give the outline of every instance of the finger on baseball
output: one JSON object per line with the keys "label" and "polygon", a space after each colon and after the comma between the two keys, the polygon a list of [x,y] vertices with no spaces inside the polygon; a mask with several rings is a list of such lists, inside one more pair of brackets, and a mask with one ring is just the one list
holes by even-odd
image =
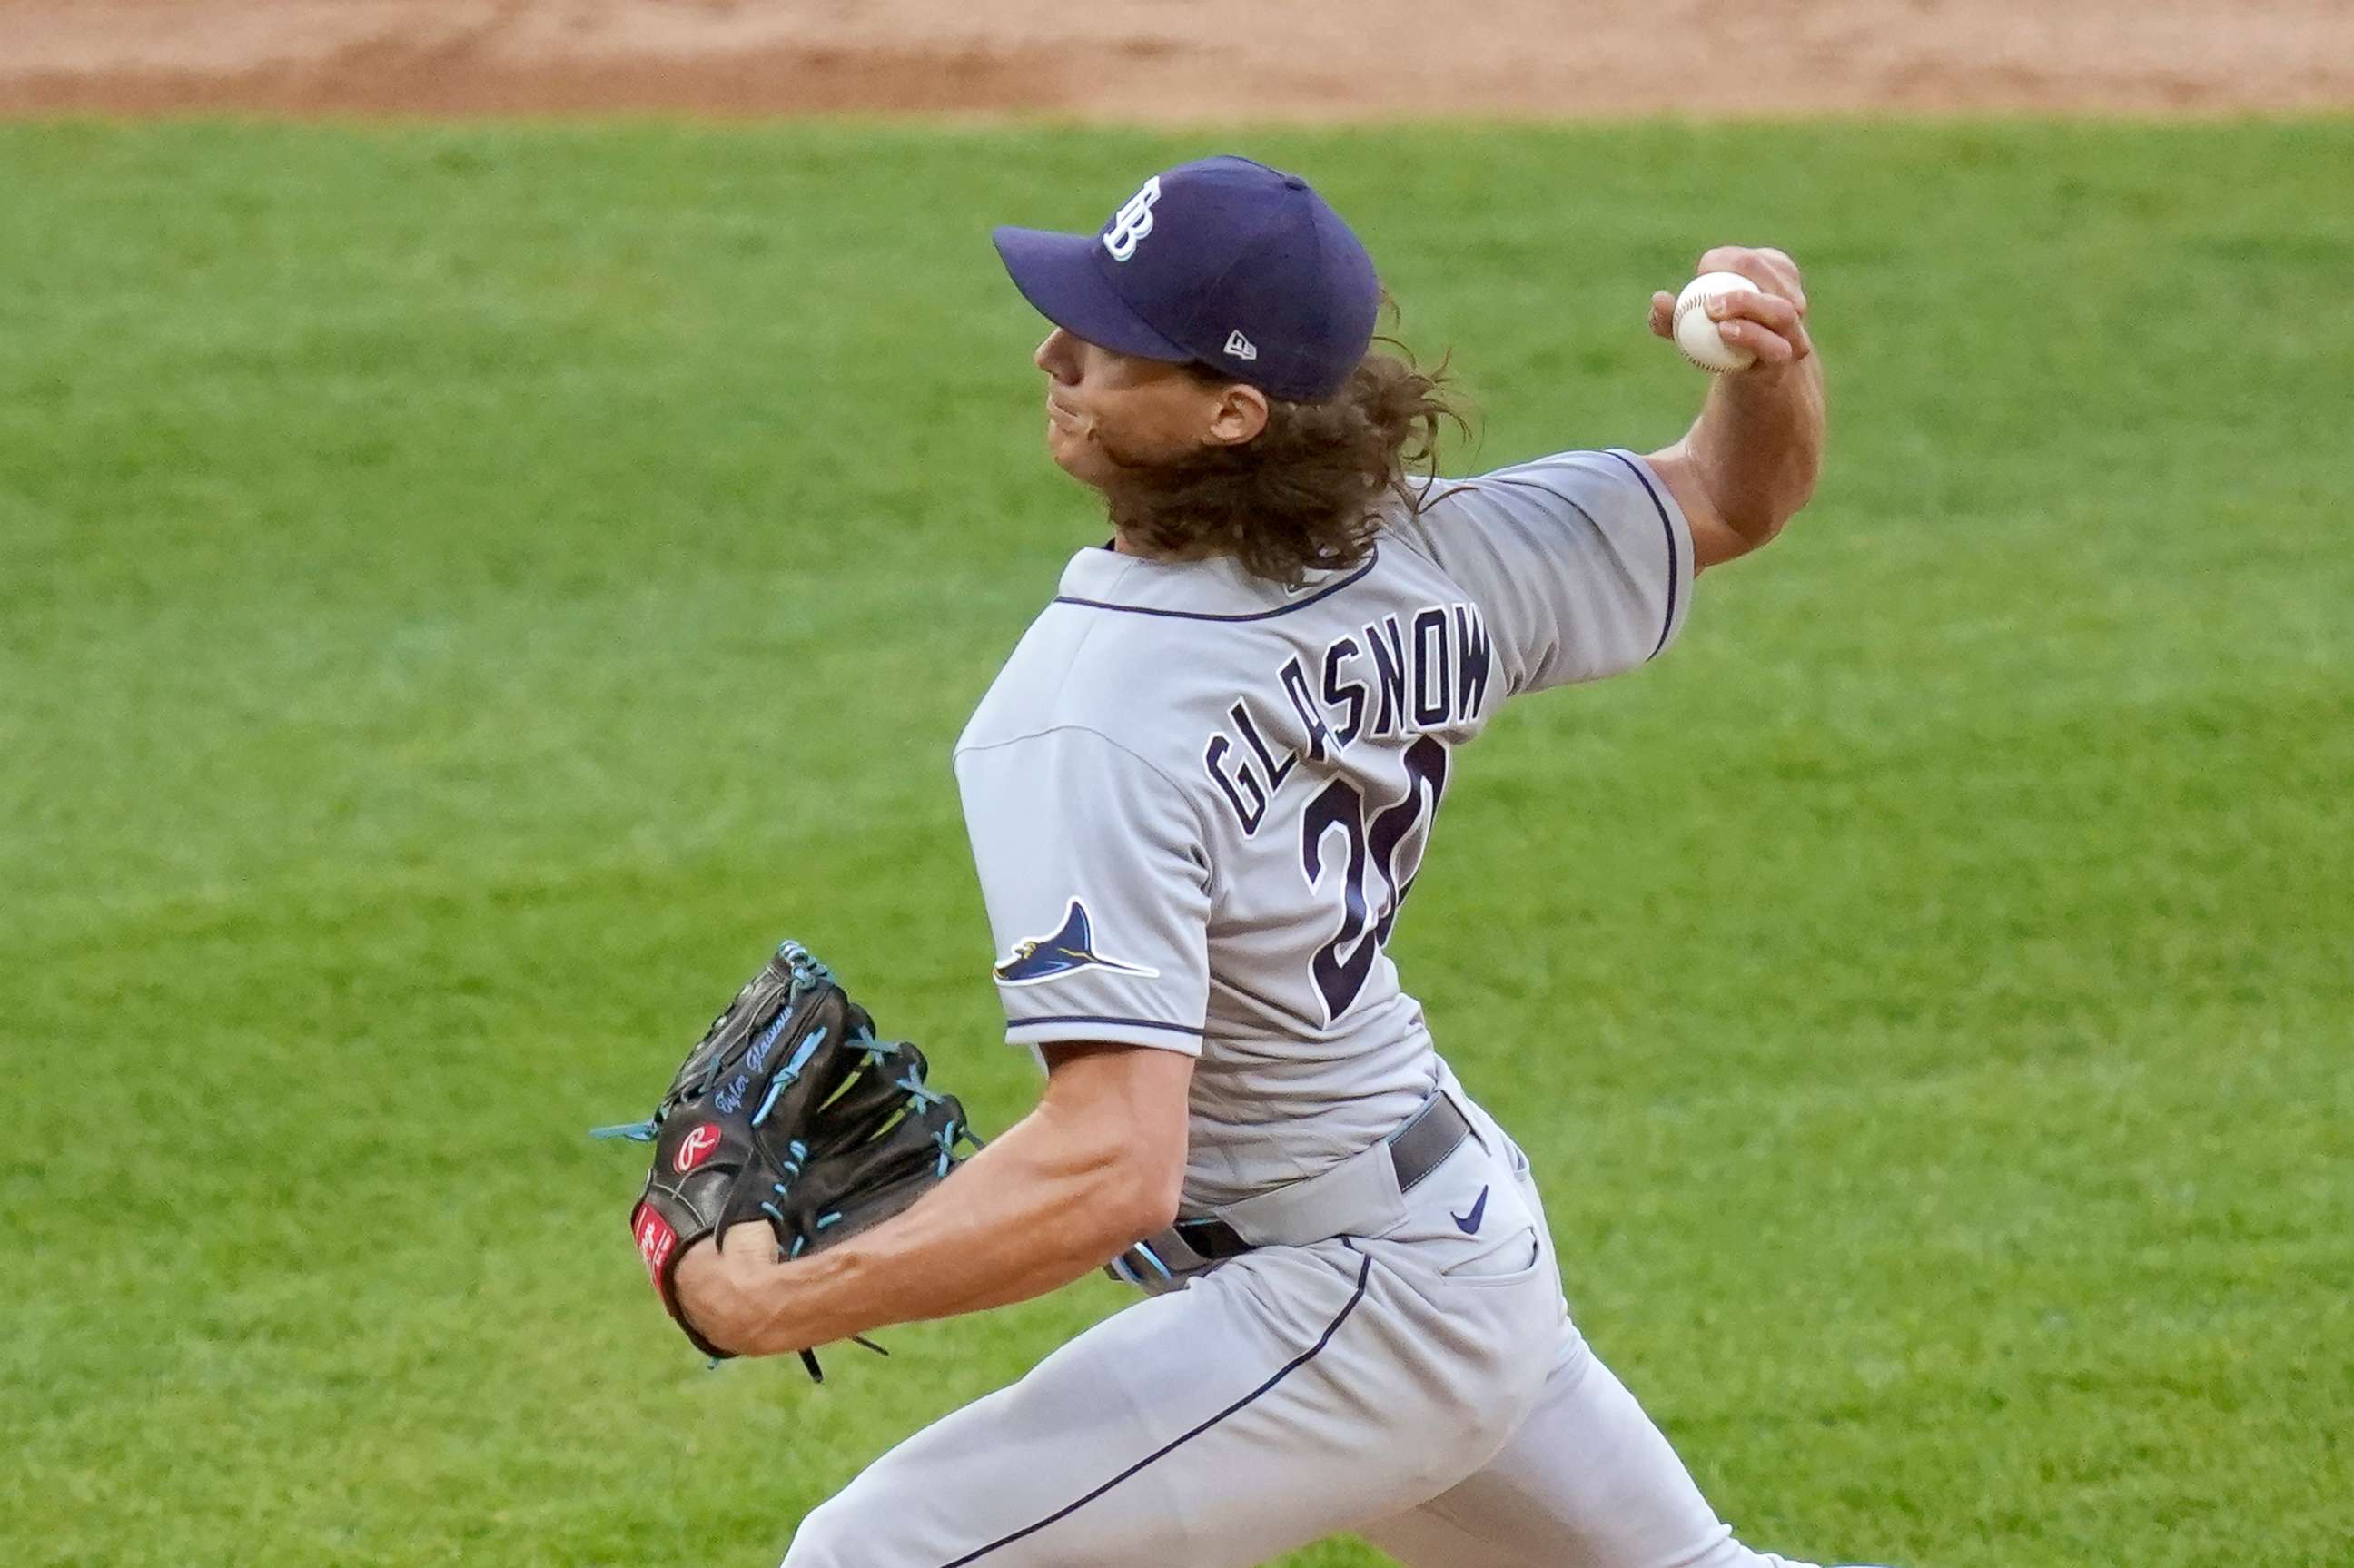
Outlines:
{"label": "finger on baseball", "polygon": [[1799,270],[1795,261],[1786,251],[1771,247],[1760,247],[1754,249],[1754,254],[1762,265],[1767,269],[1781,286],[1781,293],[1794,302],[1803,313],[1805,307],[1804,291],[1801,284]]}
{"label": "finger on baseball", "polygon": [[1752,320],[1737,319],[1718,324],[1719,334],[1728,345],[1749,349],[1755,355],[1757,363],[1776,366],[1790,364],[1800,355],[1795,342]]}
{"label": "finger on baseball", "polygon": [[1710,301],[1708,307],[1711,317],[1722,323],[1741,319],[1752,320],[1787,335],[1799,322],[1802,313],[1796,302],[1780,295],[1767,292],[1740,291],[1729,292]]}
{"label": "finger on baseball", "polygon": [[1800,275],[1797,263],[1787,252],[1773,247],[1724,246],[1712,249],[1702,258],[1702,270],[1725,270],[1740,272],[1783,290],[1797,291]]}
{"label": "finger on baseball", "polygon": [[1668,291],[1655,291],[1651,298],[1649,313],[1649,326],[1653,334],[1661,337],[1672,337],[1672,318],[1675,295]]}
{"label": "finger on baseball", "polygon": [[1721,270],[1735,272],[1757,283],[1762,291],[1791,301],[1802,314],[1808,306],[1797,267],[1787,253],[1771,248],[1722,246],[1704,252],[1697,264],[1699,272]]}
{"label": "finger on baseball", "polygon": [[1719,324],[1720,334],[1729,342],[1744,342],[1756,350],[1761,359],[1776,365],[1790,364],[1808,358],[1813,353],[1810,336],[1802,323],[1795,324],[1787,332],[1776,332],[1755,322],[1743,320]]}

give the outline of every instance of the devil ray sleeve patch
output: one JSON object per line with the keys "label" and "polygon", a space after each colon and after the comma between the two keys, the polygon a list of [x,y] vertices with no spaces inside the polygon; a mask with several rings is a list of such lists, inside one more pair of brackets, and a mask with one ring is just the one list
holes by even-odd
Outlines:
{"label": "devil ray sleeve patch", "polygon": [[1074,1041],[1108,1041],[1198,1053],[1207,996],[1207,860],[1194,808],[1163,775],[1094,729],[1066,726],[960,752],[957,767],[980,881],[997,948],[992,970],[1006,1013],[1009,1042],[1032,1045]]}
{"label": "devil ray sleeve patch", "polygon": [[1036,984],[1090,966],[1156,979],[1161,971],[1151,967],[1127,962],[1098,950],[1093,933],[1093,923],[1083,900],[1072,898],[1061,927],[1049,935],[1023,940],[993,971],[998,981],[1010,985]]}

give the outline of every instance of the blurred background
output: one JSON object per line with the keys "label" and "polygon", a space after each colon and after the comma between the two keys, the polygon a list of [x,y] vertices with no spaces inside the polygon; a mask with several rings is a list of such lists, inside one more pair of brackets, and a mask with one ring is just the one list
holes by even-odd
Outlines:
{"label": "blurred background", "polygon": [[2354,12],[2336,0],[2089,0],[2057,6],[2031,0],[1490,0],[1469,9],[1391,0],[1107,0],[1074,6],[946,0],[6,0],[0,107],[21,111],[230,109],[489,113],[652,109],[754,115],[840,111],[1045,112],[1130,122],[1241,115],[1256,121],[1444,115],[1539,119],[1640,112],[2023,111],[2158,113],[2341,110],[2354,95]]}
{"label": "blurred background", "polygon": [[[1032,317],[987,245],[992,222],[1093,227],[1154,167],[1230,149],[1306,172],[1366,237],[1417,354],[1451,356],[1479,421],[1445,462],[1461,473],[1567,447],[1673,440],[1704,384],[1642,321],[1714,242],[1777,243],[1805,266],[1834,418],[1821,494],[1773,551],[1704,579],[1678,651],[1638,676],[1516,705],[1465,758],[1395,954],[1457,1070],[1536,1155],[1576,1317],[1751,1542],[1800,1557],[1951,1568],[2354,1563],[2354,662],[2347,384],[2354,357],[2354,10],[2341,5],[1250,5],[398,0],[0,0],[0,1080],[16,1127],[0,1159],[0,1564],[652,1564],[774,1562],[806,1510],[917,1425],[1009,1379],[1127,1298],[1095,1279],[1020,1309],[886,1333],[891,1361],[839,1351],[820,1391],[789,1364],[703,1369],[650,1300],[624,1225],[643,1167],[584,1131],[642,1114],[718,1002],[782,935],[811,941],[995,1130],[1037,1090],[1001,1022],[947,754],[973,704],[1100,514],[1043,457]],[[1287,1568],[1373,1568],[1345,1539],[1304,1549]]]}

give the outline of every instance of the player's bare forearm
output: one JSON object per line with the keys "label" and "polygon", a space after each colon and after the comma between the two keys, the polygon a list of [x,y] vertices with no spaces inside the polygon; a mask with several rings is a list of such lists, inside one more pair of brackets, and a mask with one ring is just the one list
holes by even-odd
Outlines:
{"label": "player's bare forearm", "polygon": [[712,1342],[750,1356],[794,1351],[893,1324],[947,1317],[1025,1300],[1072,1282],[1173,1219],[1183,1165],[1185,1095],[1192,1060],[1166,1052],[1105,1046],[1059,1049],[1042,1104],[905,1213],[833,1247],[792,1262],[779,1262],[765,1224],[738,1226],[723,1251],[699,1246],[681,1262],[677,1286],[689,1315]]}
{"label": "player's bare forearm", "polygon": [[1810,354],[1805,360],[1776,367],[1756,366],[1718,377],[1695,424],[1681,443],[1712,514],[1752,550],[1768,542],[1810,500],[1820,468],[1825,431],[1825,408],[1819,359]]}
{"label": "player's bare forearm", "polygon": [[[1812,496],[1822,461],[1826,432],[1826,406],[1820,366],[1806,325],[1808,302],[1796,264],[1780,250],[1723,248],[1702,257],[1702,270],[1736,271],[1756,282],[1757,291],[1731,293],[1709,307],[1725,344],[1755,353],[1753,365],[1715,377],[1696,423],[1679,442],[1649,457],[1685,514],[1692,536],[1696,564],[1704,569],[1769,543]],[[1671,296],[1659,294],[1652,302],[1652,330],[1670,336]]]}
{"label": "player's bare forearm", "polygon": [[756,1353],[782,1353],[896,1323],[929,1319],[1006,1305],[1053,1291],[1099,1266],[1139,1237],[1168,1222],[1158,1208],[1140,1205],[1116,1126],[1065,1127],[1055,1107],[1042,1105],[905,1213],[801,1265],[772,1266],[775,1303],[749,1349]]}

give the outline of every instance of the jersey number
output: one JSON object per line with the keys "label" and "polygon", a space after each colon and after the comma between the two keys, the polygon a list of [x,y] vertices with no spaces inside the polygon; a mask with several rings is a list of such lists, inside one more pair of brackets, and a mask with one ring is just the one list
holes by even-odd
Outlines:
{"label": "jersey number", "polygon": [[[1413,883],[1426,839],[1426,813],[1434,815],[1447,780],[1447,749],[1427,734],[1413,742],[1405,754],[1407,782],[1405,797],[1368,817],[1364,796],[1346,779],[1335,779],[1307,804],[1302,814],[1301,848],[1303,870],[1311,889],[1322,883],[1328,863],[1324,852],[1328,838],[1336,834],[1343,840],[1341,864],[1342,912],[1339,931],[1313,956],[1313,978],[1326,1005],[1328,1022],[1341,1015],[1362,991]],[[1381,879],[1369,902],[1368,863]]]}

